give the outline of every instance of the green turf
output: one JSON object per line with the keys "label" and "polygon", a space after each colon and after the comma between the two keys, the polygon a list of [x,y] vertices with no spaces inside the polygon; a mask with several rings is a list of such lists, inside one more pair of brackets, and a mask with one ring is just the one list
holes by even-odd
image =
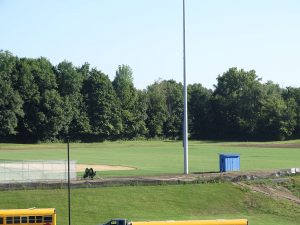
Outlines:
{"label": "green turf", "polygon": [[[183,156],[182,143],[173,141],[120,141],[118,142],[90,143],[89,144],[75,143],[70,143],[71,155],[71,159],[84,164],[100,164],[129,166],[137,168],[137,170],[131,171],[124,171],[104,172],[98,171],[98,175],[146,175],[183,173]],[[258,170],[266,170],[281,169],[295,167],[300,167],[300,148],[285,148],[281,147],[277,148],[259,147],[242,147],[238,145],[245,143],[227,142],[211,142],[189,141],[189,168],[191,173],[214,171],[218,171],[218,153],[236,153],[240,154],[241,160],[241,171]],[[0,159],[16,160],[37,159],[66,159],[66,144],[37,144],[33,145],[27,144],[0,144]],[[299,144],[300,140],[286,142],[271,142],[272,144],[293,143]]]}
{"label": "green turf", "polygon": [[[153,220],[170,220],[193,219],[230,219],[245,218],[249,219],[251,225],[295,225],[300,224],[300,206],[284,201],[270,199],[260,194],[254,193],[240,189],[228,183],[220,184],[200,184],[178,185],[144,186],[131,186],[115,187],[80,189],[71,189],[71,202],[72,224],[81,225],[95,225],[106,221],[112,218],[127,218],[134,221]],[[4,191],[0,192],[0,208],[54,207],[57,209],[58,221],[58,225],[67,224],[67,190],[26,190],[24,191]]]}

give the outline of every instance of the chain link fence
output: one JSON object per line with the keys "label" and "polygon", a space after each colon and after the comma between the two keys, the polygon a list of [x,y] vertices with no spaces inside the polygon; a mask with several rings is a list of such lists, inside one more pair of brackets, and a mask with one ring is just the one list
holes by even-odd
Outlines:
{"label": "chain link fence", "polygon": [[[0,160],[0,183],[11,183],[24,182],[29,183],[27,182],[48,181],[66,181],[68,178],[68,161],[64,160],[40,160],[20,161],[4,160]],[[76,180],[76,161],[70,161],[70,180]]]}

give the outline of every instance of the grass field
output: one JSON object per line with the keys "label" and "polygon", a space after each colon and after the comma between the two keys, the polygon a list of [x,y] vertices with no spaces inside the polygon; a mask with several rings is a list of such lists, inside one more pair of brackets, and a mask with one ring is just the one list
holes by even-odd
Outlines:
{"label": "grass field", "polygon": [[[177,185],[145,186],[132,186],[80,189],[75,189],[71,190],[71,204],[72,224],[79,225],[96,225],[107,221],[112,218],[127,218],[134,221],[149,220],[165,220],[198,219],[245,218],[249,219],[251,225],[300,225],[300,206],[286,201],[270,199],[263,195],[240,189],[228,183],[219,183],[217,184],[199,184]],[[55,190],[36,190],[0,192],[0,208],[17,208],[40,207],[54,207],[57,209],[58,221],[57,225],[65,225],[68,223],[67,216],[67,191],[62,189]]]}
{"label": "grass field", "polygon": [[[130,141],[126,142],[114,142],[92,143],[85,144],[81,143],[70,143],[71,159],[83,164],[99,164],[128,166],[137,168],[137,170],[129,171],[117,171],[105,172],[97,171],[101,176],[136,175],[146,175],[167,174],[182,173],[183,169],[183,156],[182,143],[174,141]],[[282,169],[294,167],[300,167],[300,148],[285,148],[284,144],[300,144],[300,140],[285,142],[268,142],[262,143],[266,146],[251,146],[251,144],[263,144],[261,143],[246,143],[218,142],[211,142],[189,141],[189,168],[191,173],[202,172],[209,172],[218,171],[218,153],[236,153],[240,154],[241,160],[241,170],[245,171]],[[0,159],[16,160],[41,159],[66,159],[66,144],[0,144]]]}

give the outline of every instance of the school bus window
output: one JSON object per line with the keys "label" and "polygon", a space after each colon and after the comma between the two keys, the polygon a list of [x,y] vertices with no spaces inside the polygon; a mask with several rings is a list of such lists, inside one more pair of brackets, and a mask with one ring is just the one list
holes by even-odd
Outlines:
{"label": "school bus window", "polygon": [[21,217],[21,223],[27,223],[27,217]]}
{"label": "school bus window", "polygon": [[18,216],[16,217],[14,217],[14,224],[19,224],[20,222],[20,217]]}
{"label": "school bus window", "polygon": [[6,224],[12,224],[13,222],[13,218],[11,217],[7,217],[6,220]]}
{"label": "school bus window", "polygon": [[3,219],[4,218],[0,217],[0,224],[3,224]]}
{"label": "school bus window", "polygon": [[36,216],[36,223],[42,223],[43,221],[43,217],[41,216]]}
{"label": "school bus window", "polygon": [[52,216],[48,215],[50,216],[44,216],[44,222],[47,223],[51,223],[52,221]]}
{"label": "school bus window", "polygon": [[35,223],[35,216],[29,216],[29,223]]}

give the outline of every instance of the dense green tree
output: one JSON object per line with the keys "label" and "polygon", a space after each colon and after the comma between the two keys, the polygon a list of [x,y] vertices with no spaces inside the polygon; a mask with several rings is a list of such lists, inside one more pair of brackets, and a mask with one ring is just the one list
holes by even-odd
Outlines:
{"label": "dense green tree", "polygon": [[24,118],[20,119],[18,129],[20,138],[33,141],[42,140],[51,140],[56,139],[59,132],[65,127],[68,122],[64,102],[61,98],[57,90],[56,78],[52,64],[46,58],[33,59],[21,58],[17,64],[18,78],[18,84],[20,95],[24,102],[23,107],[25,115]]}
{"label": "dense green tree", "polygon": [[148,107],[148,100],[147,92],[144,90],[138,90],[137,93],[137,102],[135,106],[136,118],[136,122],[135,126],[137,127],[135,136],[138,137],[143,137],[148,135],[148,129],[146,125],[146,121],[148,117],[147,113]]}
{"label": "dense green tree", "polygon": [[21,97],[24,102],[23,106],[24,114],[24,118],[21,118],[18,125],[19,138],[23,140],[29,141],[33,141],[38,139],[38,135],[40,131],[38,128],[38,124],[40,123],[39,118],[43,117],[40,112],[39,106],[41,97],[38,85],[32,72],[32,65],[36,61],[32,59],[21,58],[17,64],[18,78],[16,83]]}
{"label": "dense green tree", "polygon": [[87,108],[83,98],[82,92],[83,82],[87,79],[89,70],[89,66],[87,63],[80,68],[75,68],[71,62],[64,61],[59,63],[55,70],[57,78],[58,90],[61,96],[64,103],[64,110],[66,113],[66,125],[62,130],[62,135],[64,136],[69,135],[73,139],[81,139],[85,134],[89,134],[91,131],[89,120],[86,109]]}
{"label": "dense green tree", "polygon": [[146,125],[148,130],[148,134],[150,138],[157,137],[162,137],[163,135],[163,128],[164,124],[167,120],[168,115],[168,111],[166,101],[166,97],[164,91],[164,90],[160,84],[160,82],[155,82],[155,83],[147,87],[148,105],[147,110],[147,114]]}
{"label": "dense green tree", "polygon": [[19,116],[23,116],[22,105],[22,101],[18,93],[13,90],[10,84],[6,81],[1,79],[1,75],[0,77],[0,130],[0,136],[4,136],[4,137],[9,135],[16,134],[16,129],[18,122],[18,118]]}
{"label": "dense green tree", "polygon": [[68,117],[68,111],[65,111],[66,107],[67,109],[66,104],[59,94],[57,90],[51,89],[53,90],[47,90],[41,95],[41,99],[39,109],[40,110],[37,114],[40,122],[38,126],[39,135],[38,133],[39,140],[51,140],[56,139],[58,134],[65,128],[70,121]]}
{"label": "dense green tree", "polygon": [[176,139],[182,136],[182,132],[183,110],[183,85],[180,83],[176,83],[176,81],[172,80],[166,80],[168,81],[163,81],[159,84],[161,85],[164,92],[165,97],[166,101],[167,115],[166,121],[164,123],[164,129],[163,127],[165,137]]}
{"label": "dense green tree", "polygon": [[13,86],[15,75],[15,71],[17,58],[12,55],[11,53],[7,52],[0,51],[0,137],[6,137],[10,135],[14,135],[18,132],[16,130],[18,123],[18,119],[24,115],[22,108],[22,104],[23,102],[17,90],[14,90]]}
{"label": "dense green tree", "polygon": [[211,124],[211,120],[209,112],[210,108],[210,101],[212,93],[212,91],[205,88],[200,84],[194,84],[188,86],[188,99],[189,127],[191,138],[198,139],[205,138],[209,138],[211,135],[211,129],[210,131]]}
{"label": "dense green tree", "polygon": [[116,73],[113,83],[112,83],[118,98],[121,108],[121,112],[122,126],[123,128],[121,137],[131,139],[144,134],[146,132],[146,128],[145,123],[142,116],[140,116],[140,111],[138,104],[138,93],[134,86],[133,81],[133,73],[131,69],[128,65],[120,65]]}
{"label": "dense green tree", "polygon": [[58,89],[62,97],[63,96],[72,96],[77,97],[78,93],[80,93],[80,92],[82,88],[84,77],[83,73],[79,73],[81,72],[75,68],[71,62],[63,61],[56,66],[56,77],[57,81]]}
{"label": "dense green tree", "polygon": [[177,83],[173,80],[166,81],[156,82],[152,85],[148,86],[147,91],[148,101],[147,118],[146,122],[150,137],[158,137],[177,138],[182,135],[182,131],[183,105],[183,89],[181,83]]}
{"label": "dense green tree", "polygon": [[[73,140],[102,140],[122,138],[131,139],[143,136],[177,139],[182,136],[183,99],[182,84],[171,80],[158,81],[148,86],[146,90],[138,90],[134,87],[132,69],[127,65],[119,66],[113,82],[103,73],[95,69],[91,70],[88,63],[76,68],[71,62],[63,61],[54,67],[48,60],[42,57],[37,59],[15,57],[9,52],[0,51],[0,137],[3,141],[7,140],[30,141],[45,141],[63,139],[69,134]],[[281,88],[276,84],[269,82],[263,84],[254,71],[247,71],[231,68],[217,78],[217,84],[212,92],[198,84],[188,85],[188,92],[189,132],[192,138],[215,138],[248,140],[252,139],[271,140],[281,140],[300,137],[300,88]]]}
{"label": "dense green tree", "polygon": [[258,126],[257,134],[260,138],[270,140],[283,140],[291,137],[293,134],[297,123],[296,118],[297,114],[296,113],[297,107],[296,103],[294,99],[289,99],[285,102],[282,96],[282,89],[278,85],[271,82],[269,82],[264,85],[265,98],[264,98],[262,106],[258,120],[259,128]]}
{"label": "dense green tree", "polygon": [[213,117],[213,123],[215,124],[214,131],[218,138],[230,138],[247,140],[255,137],[255,131],[257,127],[257,119],[259,115],[262,103],[263,95],[263,87],[254,70],[248,72],[235,68],[231,68],[221,76],[218,76],[217,80],[218,82],[213,93],[211,104],[211,114]]}
{"label": "dense green tree", "polygon": [[295,101],[296,107],[296,124],[293,136],[295,138],[300,138],[300,88],[288,87],[284,90],[283,89],[283,94],[282,94],[285,101],[288,107],[290,107],[290,101]]}
{"label": "dense green tree", "polygon": [[118,137],[122,128],[120,113],[120,107],[117,100],[116,94],[113,88],[112,84],[107,75],[95,69],[91,69],[88,79],[84,82],[83,91],[84,97],[87,104],[87,111],[90,121],[92,134],[99,140],[112,139]]}
{"label": "dense green tree", "polygon": [[4,51],[0,50],[0,71],[1,79],[7,81],[14,87],[16,82],[17,77],[16,70],[16,64],[18,60],[18,58],[14,56],[8,51]]}

